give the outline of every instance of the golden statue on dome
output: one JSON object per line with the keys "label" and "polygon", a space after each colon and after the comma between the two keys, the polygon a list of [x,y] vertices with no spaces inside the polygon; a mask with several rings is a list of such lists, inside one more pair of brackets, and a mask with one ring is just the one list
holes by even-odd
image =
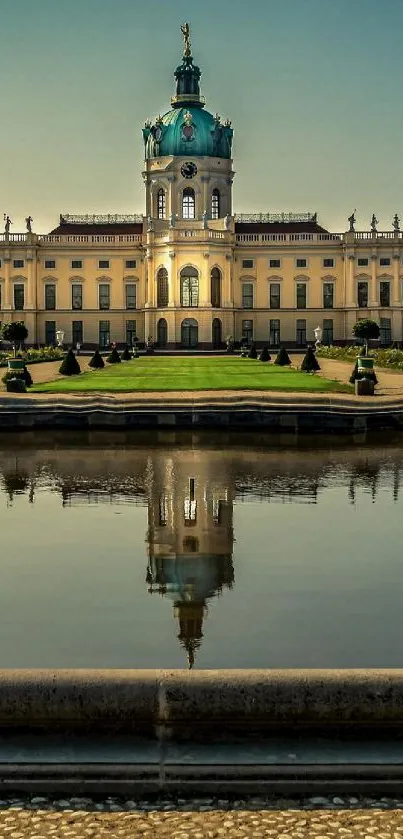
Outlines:
{"label": "golden statue on dome", "polygon": [[181,26],[181,31],[183,35],[184,39],[184,57],[190,57],[191,55],[190,29],[189,25],[190,24],[186,23]]}

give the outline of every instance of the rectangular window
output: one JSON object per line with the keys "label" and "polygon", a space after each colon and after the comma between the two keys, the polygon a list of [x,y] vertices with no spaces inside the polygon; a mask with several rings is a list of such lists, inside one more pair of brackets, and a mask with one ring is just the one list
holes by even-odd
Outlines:
{"label": "rectangular window", "polygon": [[270,283],[270,309],[280,309],[281,300],[280,293],[281,295],[280,288],[281,288],[280,283]]}
{"label": "rectangular window", "polygon": [[368,258],[361,257],[357,259],[357,263],[359,267],[364,267],[368,266]]}
{"label": "rectangular window", "polygon": [[126,260],[125,263],[125,268],[128,269],[135,269],[137,264],[137,261],[135,260]]}
{"label": "rectangular window", "polygon": [[72,342],[74,349],[78,343],[79,344],[82,345],[83,341],[83,321],[79,320],[80,321],[74,320],[76,321],[72,321]]}
{"label": "rectangular window", "polygon": [[110,322],[102,319],[99,323],[99,347],[102,349],[106,349],[110,344]]}
{"label": "rectangular window", "polygon": [[14,260],[13,261],[13,267],[16,268],[24,268],[24,260],[20,259],[16,259]]}
{"label": "rectangular window", "polygon": [[323,267],[326,268],[333,268],[334,266],[334,259],[332,258],[324,258],[323,261]]}
{"label": "rectangular window", "polygon": [[306,283],[297,283],[296,288],[296,303],[297,309],[306,309]]}
{"label": "rectangular window", "polygon": [[281,259],[270,259],[269,262],[269,266],[270,268],[279,269],[281,268]]}
{"label": "rectangular window", "polygon": [[126,342],[128,346],[134,346],[135,341],[136,337],[136,320],[126,320]]}
{"label": "rectangular window", "polygon": [[72,310],[81,310],[83,301],[82,294],[82,284],[72,284]]}
{"label": "rectangular window", "polygon": [[297,258],[296,261],[296,268],[306,268],[307,266],[307,259],[305,258]]}
{"label": "rectangular window", "polygon": [[45,310],[56,310],[56,284],[45,284]]}
{"label": "rectangular window", "polygon": [[253,308],[253,283],[242,283],[242,308],[249,309]]}
{"label": "rectangular window", "polygon": [[380,259],[380,266],[385,266],[383,267],[390,266],[391,262],[390,258],[382,257]]}
{"label": "rectangular window", "polygon": [[14,284],[14,310],[24,310],[24,301],[25,293],[24,284]]}
{"label": "rectangular window", "polygon": [[304,346],[306,343],[306,320],[297,320],[296,325],[296,342],[298,346]]}
{"label": "rectangular window", "polygon": [[333,309],[334,303],[334,283],[323,283],[323,309]]}
{"label": "rectangular window", "polygon": [[279,346],[280,342],[280,319],[274,319],[270,320],[269,327],[269,337],[270,345],[274,347]]}
{"label": "rectangular window", "polygon": [[71,265],[72,269],[82,269],[83,265],[83,264],[82,260],[72,260]]}
{"label": "rectangular window", "polygon": [[125,287],[126,309],[136,309],[136,283],[127,283]]}
{"label": "rectangular window", "polygon": [[110,265],[110,264],[109,260],[99,260],[98,263],[98,268],[101,269],[109,269]]}
{"label": "rectangular window", "polygon": [[45,269],[55,269],[56,265],[56,264],[55,260],[45,260],[44,265]]}
{"label": "rectangular window", "polygon": [[385,346],[390,345],[392,341],[391,328],[391,318],[380,318],[380,341],[381,345]]}
{"label": "rectangular window", "polygon": [[251,269],[254,267],[254,260],[252,259],[243,259],[242,262],[242,268]]}
{"label": "rectangular window", "polygon": [[380,281],[380,307],[390,307],[390,285],[389,281]]}
{"label": "rectangular window", "polygon": [[253,340],[253,321],[249,320],[243,320],[242,323],[242,338],[248,342],[250,344]]}
{"label": "rectangular window", "polygon": [[45,321],[45,342],[46,346],[51,346],[55,345],[56,341],[56,321]]}
{"label": "rectangular window", "polygon": [[333,319],[323,319],[323,336],[322,340],[325,345],[333,345]]}
{"label": "rectangular window", "polygon": [[109,284],[99,284],[99,310],[110,310],[110,288]]}
{"label": "rectangular window", "polygon": [[368,308],[368,281],[358,281],[358,292],[357,296],[358,300],[358,308]]}

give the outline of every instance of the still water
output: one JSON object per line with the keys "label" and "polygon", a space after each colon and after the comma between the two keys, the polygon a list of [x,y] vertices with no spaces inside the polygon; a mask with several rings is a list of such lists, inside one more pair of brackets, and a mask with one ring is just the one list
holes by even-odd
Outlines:
{"label": "still water", "polygon": [[403,438],[379,438],[370,442],[329,439],[276,440],[253,435],[171,434],[66,434],[4,435],[0,445],[0,667],[187,667],[189,662],[200,668],[235,667],[403,667],[403,579],[401,478],[403,474]]}

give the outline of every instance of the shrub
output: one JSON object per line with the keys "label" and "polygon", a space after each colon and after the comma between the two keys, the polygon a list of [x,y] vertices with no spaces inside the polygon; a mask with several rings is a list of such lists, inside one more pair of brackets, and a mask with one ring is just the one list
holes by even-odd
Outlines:
{"label": "shrub", "polygon": [[18,393],[25,393],[27,389],[24,379],[20,376],[18,377],[14,376],[8,379],[6,383],[6,388],[7,392]]}
{"label": "shrub", "polygon": [[129,348],[128,345],[125,345],[122,355],[122,359],[125,361],[130,360],[132,356]]}
{"label": "shrub", "polygon": [[365,346],[365,354],[368,354],[368,341],[371,339],[379,339],[380,331],[379,325],[373,320],[364,318],[364,319],[357,320],[353,326],[353,334],[359,339],[363,339]]}
{"label": "shrub", "polygon": [[82,371],[76,357],[72,349],[70,349],[64,359],[59,369],[59,373],[63,375],[69,376],[78,374]]}
{"label": "shrub", "polygon": [[24,342],[28,336],[28,331],[23,321],[16,322],[5,323],[1,329],[2,340],[12,343],[15,357],[16,353],[16,345]]}
{"label": "shrub", "polygon": [[320,370],[320,366],[318,362],[312,347],[309,346],[305,355],[303,361],[301,365],[301,370],[305,372],[314,372]]}
{"label": "shrub", "polygon": [[278,352],[278,353],[274,362],[274,364],[281,366],[286,366],[291,365],[291,361],[288,355],[287,351],[283,346]]}
{"label": "shrub", "polygon": [[110,354],[107,358],[107,362],[111,364],[119,363],[122,361],[121,360],[120,356],[116,347],[113,347],[113,348]]}
{"label": "shrub", "polygon": [[253,343],[248,353],[248,358],[253,359],[257,359],[257,352],[256,348],[254,344]]}
{"label": "shrub", "polygon": [[349,379],[350,383],[354,384],[356,380],[359,380],[363,378],[366,378],[374,382],[374,386],[378,384],[378,380],[376,374],[374,370],[369,370],[365,372],[359,372],[358,367],[358,359],[357,359],[351,375]]}
{"label": "shrub", "polygon": [[89,362],[89,367],[96,369],[100,369],[104,368],[105,364],[101,354],[100,355],[99,349],[96,349],[92,357]]}
{"label": "shrub", "polygon": [[271,360],[271,357],[267,346],[264,346],[261,351],[259,356],[259,360],[263,362],[267,362]]}

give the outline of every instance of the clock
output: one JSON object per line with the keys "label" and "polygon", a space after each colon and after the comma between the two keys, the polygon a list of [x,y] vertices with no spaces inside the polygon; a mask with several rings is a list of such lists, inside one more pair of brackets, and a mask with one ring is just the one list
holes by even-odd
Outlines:
{"label": "clock", "polygon": [[181,173],[184,178],[189,179],[193,178],[197,173],[197,167],[195,163],[191,162],[185,162],[181,167]]}

